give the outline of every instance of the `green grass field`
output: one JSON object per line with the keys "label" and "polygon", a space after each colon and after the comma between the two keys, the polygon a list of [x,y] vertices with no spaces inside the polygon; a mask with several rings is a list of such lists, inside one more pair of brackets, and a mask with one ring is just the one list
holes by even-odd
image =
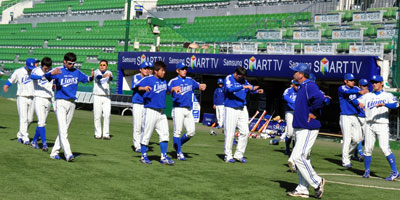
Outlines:
{"label": "green grass field", "polygon": [[[0,98],[0,199],[162,199],[289,199],[284,192],[295,189],[298,179],[297,175],[288,171],[287,158],[283,153],[284,143],[277,146],[269,145],[269,140],[249,139],[245,156],[249,164],[236,163],[232,164],[223,162],[223,151],[224,139],[223,135],[210,136],[208,127],[198,124],[196,136],[182,148],[187,156],[187,161],[178,161],[172,153],[171,155],[177,163],[173,166],[163,166],[158,161],[160,154],[157,134],[153,134],[149,157],[153,162],[152,166],[139,163],[140,155],[132,151],[132,116],[111,115],[111,128],[112,140],[94,140],[93,115],[91,111],[76,110],[69,132],[69,139],[72,150],[77,157],[71,164],[63,160],[50,160],[49,153],[22,145],[15,140],[18,129],[18,115],[15,101]],[[311,155],[312,162],[317,172],[327,180],[323,199],[397,199],[400,192],[400,182],[388,182],[383,180],[390,172],[390,167],[379,148],[375,148],[371,168],[374,176],[379,178],[362,179],[363,163],[353,161],[353,169],[346,170],[341,167],[341,144],[333,141],[318,139]],[[48,142],[51,147],[57,134],[57,125],[54,111],[48,116],[47,131]],[[36,127],[36,122],[29,127],[30,138],[32,138]],[[400,151],[394,150],[398,162],[400,162]],[[167,152],[174,153],[171,143]],[[172,133],[172,124],[170,120],[170,133]],[[314,195],[312,188],[309,195]]]}

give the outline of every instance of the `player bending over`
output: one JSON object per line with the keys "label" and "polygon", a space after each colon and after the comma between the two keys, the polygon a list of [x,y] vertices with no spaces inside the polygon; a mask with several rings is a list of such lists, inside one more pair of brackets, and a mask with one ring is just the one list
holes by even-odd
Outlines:
{"label": "player bending over", "polygon": [[399,106],[396,98],[390,93],[383,91],[383,78],[378,75],[373,75],[370,81],[372,83],[373,91],[364,95],[358,99],[359,106],[365,110],[366,119],[365,140],[365,155],[364,160],[365,172],[363,176],[365,178],[370,178],[370,166],[372,158],[372,153],[375,143],[377,137],[379,141],[379,145],[390,165],[392,172],[385,180],[390,181],[398,179],[400,175],[397,169],[396,164],[395,157],[390,148],[389,143],[389,109],[395,109]]}
{"label": "player bending over", "polygon": [[[177,158],[182,161],[187,160],[182,152],[181,146],[190,140],[195,134],[195,124],[194,119],[192,113],[192,107],[193,103],[192,99],[194,94],[194,89],[199,89],[203,92],[206,88],[206,84],[201,84],[196,81],[190,77],[186,77],[188,67],[183,63],[178,63],[176,67],[176,71],[178,74],[178,76],[170,80],[168,84],[168,91],[171,92],[172,96],[173,103],[172,116],[174,124],[174,132],[173,139],[174,147],[177,153]],[[185,127],[186,133],[181,136],[183,126]]]}
{"label": "player bending over", "polygon": [[52,60],[48,57],[44,57],[41,62],[41,67],[37,67],[33,69],[30,77],[33,79],[34,87],[35,90],[34,95],[34,106],[38,121],[36,131],[31,144],[32,148],[38,149],[39,147],[37,141],[40,138],[42,142],[42,151],[48,151],[48,148],[46,140],[46,129],[45,129],[47,117],[51,107],[52,99],[54,95],[53,88],[53,80],[47,80],[43,75],[51,70],[52,64]]}
{"label": "player bending over", "polygon": [[64,55],[64,65],[56,68],[49,72],[44,75],[49,81],[53,79],[56,85],[56,114],[58,125],[59,133],[56,139],[50,155],[50,158],[58,160],[61,159],[59,152],[61,148],[64,150],[65,159],[69,162],[75,159],[72,153],[68,139],[68,130],[73,117],[76,105],[75,104],[76,94],[78,87],[78,82],[86,83],[93,80],[94,73],[92,69],[91,77],[87,76],[79,70],[74,67],[76,59],[76,55],[73,53],[68,53]]}
{"label": "player bending over", "polygon": [[141,142],[141,150],[142,156],[140,161],[145,164],[150,164],[152,163],[148,158],[147,154],[148,146],[150,139],[154,130],[155,129],[159,135],[159,139],[161,152],[161,156],[160,163],[167,165],[173,165],[174,161],[170,159],[167,155],[167,150],[169,138],[169,130],[167,118],[164,112],[165,107],[165,102],[167,90],[167,84],[164,78],[166,71],[166,64],[161,61],[156,61],[153,68],[154,72],[154,75],[148,76],[140,80],[134,87],[138,87],[138,91],[146,91],[143,95],[144,105],[144,114],[142,127]]}
{"label": "player bending over", "polygon": [[32,80],[30,77],[31,71],[35,68],[35,64],[36,60],[32,58],[27,58],[25,66],[15,70],[3,87],[3,92],[8,92],[8,88],[13,84],[18,83],[17,98],[17,105],[19,117],[19,131],[17,134],[17,141],[26,145],[29,145],[28,128],[30,124],[33,120],[34,108],[33,104],[34,88]]}

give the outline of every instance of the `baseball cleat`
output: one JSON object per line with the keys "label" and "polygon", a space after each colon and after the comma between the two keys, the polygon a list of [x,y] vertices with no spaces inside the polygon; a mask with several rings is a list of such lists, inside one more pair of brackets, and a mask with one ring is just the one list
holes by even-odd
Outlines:
{"label": "baseball cleat", "polygon": [[241,163],[247,163],[247,161],[248,160],[244,159],[244,157],[240,158],[236,158],[234,159]]}
{"label": "baseball cleat", "polygon": [[30,144],[29,141],[25,141],[24,144],[25,145],[29,145]]}
{"label": "baseball cleat", "polygon": [[183,153],[181,152],[176,154],[178,155],[177,156],[178,160],[185,161],[186,159]]}
{"label": "baseball cleat", "polygon": [[309,198],[309,195],[307,194],[301,193],[296,190],[292,191],[287,192],[287,195],[290,196],[296,197]]}
{"label": "baseball cleat", "polygon": [[393,172],[393,170],[389,177],[385,178],[386,181],[392,181],[397,180],[400,176],[399,172]]}
{"label": "baseball cleat", "polygon": [[39,149],[40,148],[37,143],[37,142],[32,141],[30,145],[31,145],[31,147],[35,149]]}
{"label": "baseball cleat", "polygon": [[43,144],[42,151],[47,152],[48,151],[48,147],[47,144]]}
{"label": "baseball cleat", "polygon": [[176,163],[167,156],[164,157],[163,156],[160,160],[161,165],[162,164],[169,165],[174,165],[172,164]]}
{"label": "baseball cleat", "polygon": [[101,137],[99,136],[94,136],[95,139],[101,139]]}
{"label": "baseball cleat", "polygon": [[109,137],[111,136],[104,136],[103,139],[108,140],[112,139]]}
{"label": "baseball cleat", "polygon": [[71,162],[76,158],[72,155],[70,156],[66,159],[67,162]]}
{"label": "baseball cleat", "polygon": [[218,125],[216,128],[219,129],[223,128],[222,127]]}
{"label": "baseball cleat", "polygon": [[230,159],[225,159],[225,162],[228,163],[235,163],[236,161],[232,158]]}
{"label": "baseball cleat", "polygon": [[17,142],[19,143],[23,143],[23,140],[20,138],[18,138]]}
{"label": "baseball cleat", "polygon": [[353,156],[352,155],[351,160],[360,161],[358,162],[363,162],[364,158],[363,156],[357,157],[359,156]]}
{"label": "baseball cleat", "polygon": [[348,169],[352,168],[352,165],[350,164],[346,164],[348,165],[343,165],[343,168],[344,166],[347,170]]}
{"label": "baseball cleat", "polygon": [[50,155],[50,158],[56,160],[61,160],[62,158],[58,155]]}
{"label": "baseball cleat", "polygon": [[323,195],[324,191],[325,180],[326,179],[322,178],[321,182],[317,189],[315,189],[315,198],[321,199]]}
{"label": "baseball cleat", "polygon": [[152,164],[152,162],[148,159],[147,155],[143,155],[140,160],[140,162],[144,163],[145,164]]}
{"label": "baseball cleat", "polygon": [[296,168],[294,163],[292,161],[288,160],[288,165],[291,172],[295,173],[296,172]]}
{"label": "baseball cleat", "polygon": [[365,171],[362,177],[365,178],[369,178],[370,176],[370,171],[369,170],[365,170]]}
{"label": "baseball cleat", "polygon": [[136,151],[134,152],[141,153],[141,149],[139,148],[138,148],[134,150]]}

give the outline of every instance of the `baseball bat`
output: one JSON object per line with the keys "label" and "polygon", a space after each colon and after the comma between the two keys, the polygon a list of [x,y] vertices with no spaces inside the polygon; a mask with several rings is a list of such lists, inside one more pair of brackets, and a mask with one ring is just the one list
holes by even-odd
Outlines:
{"label": "baseball bat", "polygon": [[254,126],[252,130],[250,131],[253,132],[257,129],[257,128],[260,122],[267,113],[267,112],[268,111],[264,110],[261,116],[257,122]]}
{"label": "baseball bat", "polygon": [[215,127],[217,123],[218,122],[214,122],[211,126],[211,127]]}
{"label": "baseball bat", "polygon": [[269,121],[265,121],[267,122],[258,130],[258,133],[260,133],[265,129],[267,128],[272,118],[275,111],[274,111],[268,120]]}
{"label": "baseball bat", "polygon": [[253,119],[259,114],[259,113],[258,109],[255,114],[253,116],[249,121],[248,124],[250,124]]}

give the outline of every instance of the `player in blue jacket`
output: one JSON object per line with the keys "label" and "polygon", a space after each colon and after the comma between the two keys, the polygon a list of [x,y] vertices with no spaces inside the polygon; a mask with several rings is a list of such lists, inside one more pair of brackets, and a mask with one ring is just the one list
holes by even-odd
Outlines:
{"label": "player in blue jacket", "polygon": [[[196,81],[190,77],[186,77],[188,67],[183,63],[178,63],[176,66],[176,71],[178,74],[178,76],[170,80],[168,84],[168,91],[171,92],[172,96],[173,103],[172,116],[174,124],[174,132],[173,139],[174,147],[177,153],[177,158],[182,161],[187,160],[182,152],[181,146],[190,140],[195,134],[195,124],[192,112],[192,108],[193,102],[192,98],[195,89],[199,89],[203,92],[206,88],[206,84],[201,84]],[[184,125],[186,133],[181,136],[181,132]]]}
{"label": "player in blue jacket", "polygon": [[60,67],[56,68],[49,72],[44,75],[49,81],[54,80],[56,87],[56,114],[58,123],[59,133],[56,139],[49,158],[60,160],[59,152],[62,147],[65,157],[68,162],[74,160],[74,156],[70,148],[70,144],[68,140],[68,130],[73,117],[74,112],[75,108],[75,100],[79,82],[86,83],[93,80],[94,73],[92,68],[91,77],[87,76],[79,70],[74,67],[76,59],[76,55],[73,53],[67,53],[64,57],[64,65]]}
{"label": "player in blue jacket", "polygon": [[136,83],[140,81],[141,79],[150,75],[150,70],[152,67],[152,63],[150,62],[143,62],[140,66],[140,73],[137,74],[133,76],[132,83],[133,96],[132,97],[133,122],[133,148],[134,148],[136,152],[141,153],[141,149],[140,144],[142,128],[143,118],[144,109],[143,100],[143,95],[146,91],[138,91],[137,87],[135,88]]}
{"label": "player in blue jacket", "polygon": [[352,168],[350,157],[351,154],[357,146],[362,140],[362,135],[360,122],[357,116],[358,112],[356,105],[354,105],[352,101],[358,98],[359,95],[365,94],[368,90],[362,90],[355,85],[355,78],[353,74],[349,73],[344,75],[344,81],[345,85],[340,86],[338,89],[338,93],[340,105],[341,112],[340,113],[340,124],[342,132],[343,137],[342,152],[342,165],[347,168]]}
{"label": "player in blue jacket", "polygon": [[[243,156],[245,152],[248,140],[249,128],[248,124],[249,118],[247,109],[246,104],[247,104],[246,97],[249,92],[262,94],[264,89],[259,89],[259,86],[254,86],[248,83],[246,79],[247,74],[246,69],[242,67],[238,67],[233,74],[229,75],[225,78],[224,85],[225,99],[224,103],[225,109],[224,128],[225,136],[225,162],[234,163],[236,160],[242,163],[247,163]],[[235,133],[236,128],[238,128],[240,133],[238,137],[238,141],[236,151],[234,155],[232,155],[232,147],[234,139]]]}
{"label": "player in blue jacket", "polygon": [[285,154],[290,156],[291,152],[290,151],[290,144],[292,140],[293,134],[293,128],[292,124],[293,120],[293,115],[295,103],[297,95],[298,87],[300,85],[296,80],[292,80],[291,82],[291,86],[284,91],[283,96],[283,97],[286,102],[286,113],[285,111],[286,128],[285,132],[281,137],[283,141],[284,138],[285,144]]}
{"label": "player in blue jacket", "polygon": [[148,158],[147,154],[148,146],[150,139],[154,130],[155,129],[159,135],[159,139],[161,152],[161,156],[160,163],[167,165],[173,165],[174,161],[170,159],[167,155],[167,150],[169,138],[169,131],[167,118],[164,112],[166,95],[168,87],[165,79],[164,78],[166,71],[166,64],[161,61],[156,61],[153,66],[154,74],[143,78],[134,85],[134,87],[138,87],[138,91],[144,91],[143,97],[144,103],[144,114],[142,127],[141,140],[141,150],[142,156],[140,161],[145,164],[150,164],[152,163]]}
{"label": "player in blue jacket", "polygon": [[224,111],[224,103],[225,97],[223,89],[223,85],[224,83],[223,79],[219,78],[217,82],[218,86],[215,90],[214,92],[213,99],[213,103],[214,103],[213,107],[216,111],[216,117],[218,125],[219,126],[215,127],[219,129],[223,127]]}
{"label": "player in blue jacket", "polygon": [[294,75],[294,79],[300,83],[300,87],[298,91],[295,103],[293,123],[294,130],[294,134],[296,138],[296,144],[292,152],[293,163],[289,162],[289,166],[294,164],[297,169],[299,179],[299,183],[295,190],[287,193],[287,195],[308,198],[309,194],[308,187],[310,186],[315,189],[315,197],[320,198],[322,197],[324,190],[325,179],[317,175],[311,164],[310,155],[312,147],[318,135],[321,124],[319,120],[321,112],[321,108],[323,107],[324,96],[320,91],[316,83],[308,79],[310,72],[310,68],[307,64],[301,63],[291,70],[295,71]]}

